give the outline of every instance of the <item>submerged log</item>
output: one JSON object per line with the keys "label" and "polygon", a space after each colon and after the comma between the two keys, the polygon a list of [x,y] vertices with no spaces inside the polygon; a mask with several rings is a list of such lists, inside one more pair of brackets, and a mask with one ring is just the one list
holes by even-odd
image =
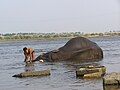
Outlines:
{"label": "submerged log", "polygon": [[41,76],[45,76],[50,75],[50,70],[44,70],[42,71],[29,71],[18,74],[11,76],[14,77],[20,77],[20,78],[24,77],[28,77]]}
{"label": "submerged log", "polygon": [[116,73],[114,72],[112,73],[111,73],[103,77],[103,85],[120,85],[120,73]]}
{"label": "submerged log", "polygon": [[106,67],[102,66],[84,66],[86,67],[81,67],[77,70],[76,71],[76,75],[77,77],[86,78],[99,78],[103,76],[106,72]]}

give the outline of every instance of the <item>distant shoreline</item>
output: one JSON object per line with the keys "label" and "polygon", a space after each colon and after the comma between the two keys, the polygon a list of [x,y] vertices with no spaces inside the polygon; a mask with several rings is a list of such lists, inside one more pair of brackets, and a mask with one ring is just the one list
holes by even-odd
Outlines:
{"label": "distant shoreline", "polygon": [[[43,38],[31,39],[33,38],[29,39],[3,39],[1,40],[0,38],[0,43],[9,42],[17,42],[30,41],[48,41],[61,40],[68,40],[75,37],[58,37],[60,38],[56,37],[58,38]],[[82,36],[80,37],[90,38],[88,39],[93,38],[107,38],[120,37],[120,36],[92,36],[88,37],[84,36]],[[78,35],[78,37],[79,37],[79,36]]]}
{"label": "distant shoreline", "polygon": [[72,38],[44,38],[38,39],[34,39],[30,38],[32,39],[4,39],[0,40],[0,43],[5,42],[16,42],[29,41],[47,41],[60,40],[67,40]]}
{"label": "distant shoreline", "polygon": [[29,41],[38,40],[44,41],[51,40],[58,40],[62,39],[60,40],[65,39],[70,39],[75,37],[79,37],[94,38],[103,38],[116,37],[120,37],[120,33],[119,31],[117,32],[113,31],[113,33],[111,30],[110,32],[102,33],[90,33],[76,32],[71,32],[57,33],[14,33],[0,34],[0,42],[13,42],[20,41],[24,41],[31,40]]}

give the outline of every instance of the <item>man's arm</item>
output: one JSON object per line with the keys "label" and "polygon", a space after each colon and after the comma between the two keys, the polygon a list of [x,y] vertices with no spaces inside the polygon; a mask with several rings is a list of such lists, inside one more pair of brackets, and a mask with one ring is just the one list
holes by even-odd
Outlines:
{"label": "man's arm", "polygon": [[26,62],[28,59],[28,57],[26,53],[25,54],[24,52],[25,58],[24,62]]}
{"label": "man's arm", "polygon": [[30,48],[29,47],[29,52],[30,60],[34,59],[33,58],[33,54],[32,56],[34,49]]}

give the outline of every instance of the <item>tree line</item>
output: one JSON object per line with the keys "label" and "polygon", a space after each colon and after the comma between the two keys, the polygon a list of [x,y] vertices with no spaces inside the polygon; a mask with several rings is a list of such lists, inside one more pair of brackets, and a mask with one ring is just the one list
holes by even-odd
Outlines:
{"label": "tree line", "polygon": [[71,32],[57,33],[12,33],[0,34],[0,40],[14,40],[21,39],[19,40],[26,39],[49,39],[64,38],[69,38],[81,36],[88,37],[92,37],[107,36],[120,36],[120,32],[110,31],[111,32],[99,33],[90,33],[76,32]]}

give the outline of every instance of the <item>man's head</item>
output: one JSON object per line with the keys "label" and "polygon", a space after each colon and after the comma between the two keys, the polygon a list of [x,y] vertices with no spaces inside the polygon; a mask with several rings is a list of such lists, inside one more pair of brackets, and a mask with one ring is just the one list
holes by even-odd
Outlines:
{"label": "man's head", "polygon": [[25,52],[27,52],[27,47],[24,47],[23,50]]}

